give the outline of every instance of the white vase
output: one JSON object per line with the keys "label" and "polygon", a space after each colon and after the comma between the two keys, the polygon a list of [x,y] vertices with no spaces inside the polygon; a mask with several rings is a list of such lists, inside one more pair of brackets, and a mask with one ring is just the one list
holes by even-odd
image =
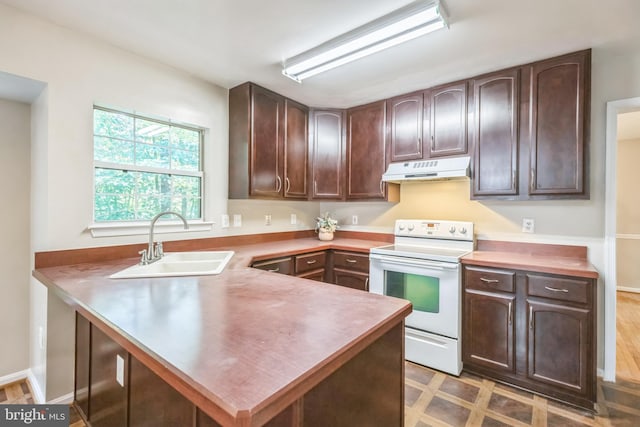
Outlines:
{"label": "white vase", "polygon": [[333,240],[334,236],[334,232],[321,229],[318,232],[319,241],[320,240],[325,241],[329,241]]}

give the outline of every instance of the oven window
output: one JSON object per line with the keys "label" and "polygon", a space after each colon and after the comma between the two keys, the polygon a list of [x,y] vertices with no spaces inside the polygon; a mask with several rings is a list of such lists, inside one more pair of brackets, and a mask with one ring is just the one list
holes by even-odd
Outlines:
{"label": "oven window", "polygon": [[385,271],[385,295],[406,299],[412,302],[414,310],[431,313],[439,313],[439,291],[440,289],[439,278],[421,275],[411,274],[392,271]]}

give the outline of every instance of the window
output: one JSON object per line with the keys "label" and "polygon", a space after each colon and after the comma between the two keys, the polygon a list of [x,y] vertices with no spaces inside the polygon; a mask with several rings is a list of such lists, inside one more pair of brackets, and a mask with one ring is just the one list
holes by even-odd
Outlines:
{"label": "window", "polygon": [[160,212],[169,210],[179,212],[187,219],[202,219],[202,149],[203,129],[154,119],[94,106],[94,222],[125,221],[147,221]]}

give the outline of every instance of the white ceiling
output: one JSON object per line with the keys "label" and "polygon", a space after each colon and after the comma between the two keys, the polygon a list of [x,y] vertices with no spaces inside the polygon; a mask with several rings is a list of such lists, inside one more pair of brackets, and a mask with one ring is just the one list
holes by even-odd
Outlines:
{"label": "white ceiling", "polygon": [[640,0],[443,0],[449,15],[450,29],[431,34],[311,78],[298,85],[280,74],[282,61],[406,4],[411,0],[181,0],[54,0],[0,0],[0,2],[42,17],[58,24],[102,39],[122,48],[185,70],[199,77],[225,87],[231,87],[246,81],[255,82],[311,106],[347,107],[523,63],[589,47],[606,47],[623,51],[629,48],[640,50]]}

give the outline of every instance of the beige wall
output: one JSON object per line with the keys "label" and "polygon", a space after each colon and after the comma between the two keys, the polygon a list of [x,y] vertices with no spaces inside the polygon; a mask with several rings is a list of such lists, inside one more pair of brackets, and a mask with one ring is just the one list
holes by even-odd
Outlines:
{"label": "beige wall", "polygon": [[29,334],[29,249],[30,173],[30,106],[26,104],[0,99],[0,198],[3,206],[0,210],[0,223],[4,225],[0,242],[0,270],[2,274],[0,281],[0,340],[3,349],[0,353],[0,377],[29,368],[29,342],[26,338]]}
{"label": "beige wall", "polygon": [[[640,183],[640,169],[637,162],[640,158],[640,139],[618,141],[617,190],[617,236],[616,240],[617,286],[622,289],[640,291],[640,197],[638,191],[638,183]],[[636,113],[639,121],[640,113]]]}

